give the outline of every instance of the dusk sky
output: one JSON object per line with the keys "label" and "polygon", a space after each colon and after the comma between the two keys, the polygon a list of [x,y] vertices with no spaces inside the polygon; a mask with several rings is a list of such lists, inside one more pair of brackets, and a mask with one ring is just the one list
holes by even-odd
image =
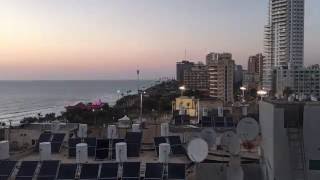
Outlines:
{"label": "dusk sky", "polygon": [[[267,18],[268,0],[26,0],[0,0],[0,79],[4,80],[75,79],[134,79],[136,69],[140,68],[143,79],[151,79],[166,76],[175,77],[175,62],[184,59],[184,51],[187,50],[187,58],[196,61],[204,61],[207,52],[231,52],[237,64],[247,65],[247,57],[263,51],[263,33]],[[306,0],[305,23],[305,64],[320,63],[320,0]]]}

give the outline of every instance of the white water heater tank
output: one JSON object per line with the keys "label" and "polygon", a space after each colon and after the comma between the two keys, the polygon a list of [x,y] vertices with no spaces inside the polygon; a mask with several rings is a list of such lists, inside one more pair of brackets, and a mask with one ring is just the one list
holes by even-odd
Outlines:
{"label": "white water heater tank", "polygon": [[163,143],[159,145],[159,162],[162,163],[168,163],[169,159],[170,149],[170,144],[166,143]]}
{"label": "white water heater tank", "polygon": [[85,143],[80,143],[76,145],[76,162],[79,163],[87,163],[88,161],[88,145]]}
{"label": "white water heater tank", "polygon": [[161,135],[162,137],[166,137],[169,136],[169,124],[167,123],[162,123],[161,126]]}
{"label": "white water heater tank", "polygon": [[141,124],[132,124],[132,132],[141,132],[140,125]]}
{"label": "white water heater tank", "polygon": [[224,116],[224,112],[222,111],[224,111],[223,107],[218,107],[218,117],[223,117]]}
{"label": "white water heater tank", "polygon": [[108,125],[107,134],[107,138],[110,139],[117,139],[118,138],[117,129],[116,125]]}
{"label": "white water heater tank", "polygon": [[124,142],[119,142],[121,143],[117,143],[116,146],[116,161],[119,162],[126,162],[127,160],[127,144]]}
{"label": "white water heater tank", "polygon": [[39,144],[39,149],[40,157],[40,161],[52,160],[51,159],[51,143],[49,142],[42,142],[40,143]]}
{"label": "white water heater tank", "polygon": [[4,160],[9,159],[10,155],[9,157],[9,142],[7,141],[0,141],[0,160]]}
{"label": "white water heater tank", "polygon": [[78,133],[78,137],[82,138],[86,138],[87,136],[87,124],[79,124]]}

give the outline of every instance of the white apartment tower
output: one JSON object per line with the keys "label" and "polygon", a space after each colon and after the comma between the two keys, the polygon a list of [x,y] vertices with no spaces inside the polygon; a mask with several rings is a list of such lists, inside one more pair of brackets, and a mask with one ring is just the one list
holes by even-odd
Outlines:
{"label": "white apartment tower", "polygon": [[274,68],[285,67],[291,69],[299,68],[303,66],[304,52],[304,0],[269,0],[269,11],[268,22],[265,28],[265,38],[264,42],[265,50],[265,57],[263,65],[263,87],[271,91],[273,87],[273,79],[272,77]]}

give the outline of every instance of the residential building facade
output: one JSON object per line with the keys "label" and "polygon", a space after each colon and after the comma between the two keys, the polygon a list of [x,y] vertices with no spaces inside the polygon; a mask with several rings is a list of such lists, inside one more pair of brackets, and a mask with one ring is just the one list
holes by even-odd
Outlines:
{"label": "residential building facade", "polygon": [[176,79],[179,83],[179,84],[183,85],[184,81],[184,72],[189,70],[193,67],[194,63],[189,61],[183,60],[185,61],[177,62],[176,65]]}
{"label": "residential building facade", "polygon": [[269,0],[269,11],[268,22],[265,28],[265,38],[264,42],[265,50],[265,58],[263,64],[263,87],[267,90],[272,90],[273,81],[273,69],[280,67],[287,67],[288,69],[292,69],[299,68],[303,66],[304,59],[304,0]]}
{"label": "residential building facade", "polygon": [[189,90],[195,90],[204,91],[208,91],[209,87],[208,78],[208,70],[207,66],[201,63],[197,63],[199,64],[195,64],[189,69],[184,71],[184,86]]}
{"label": "residential building facade", "polygon": [[234,101],[233,85],[234,83],[234,69],[235,63],[233,59],[232,61],[232,55],[229,53],[223,53],[223,55],[219,56],[219,55],[215,57],[219,57],[218,58],[211,61],[207,61],[208,65],[209,79],[209,91],[210,97],[214,97],[220,99],[225,103],[233,103]]}

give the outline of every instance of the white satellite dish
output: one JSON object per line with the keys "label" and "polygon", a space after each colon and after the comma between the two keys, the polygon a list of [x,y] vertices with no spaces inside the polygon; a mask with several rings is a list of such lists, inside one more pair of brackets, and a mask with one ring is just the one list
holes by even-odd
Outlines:
{"label": "white satellite dish", "polygon": [[227,151],[232,154],[235,155],[239,154],[241,150],[240,141],[240,139],[237,134],[236,134],[232,131],[228,131],[224,133],[223,134],[221,138],[221,144],[224,150]]}
{"label": "white satellite dish", "polygon": [[191,161],[200,163],[201,162],[205,160],[208,154],[208,146],[207,142],[200,138],[197,138],[192,140],[188,143],[187,150],[188,157],[189,157]]}
{"label": "white satellite dish", "polygon": [[212,147],[216,144],[217,133],[213,130],[215,129],[210,128],[206,128],[202,130],[201,133],[201,138],[206,141],[210,149]]}
{"label": "white satellite dish", "polygon": [[256,120],[252,118],[248,117],[241,119],[237,126],[237,133],[240,138],[244,141],[251,141],[255,139],[258,136],[259,132],[259,126]]}

